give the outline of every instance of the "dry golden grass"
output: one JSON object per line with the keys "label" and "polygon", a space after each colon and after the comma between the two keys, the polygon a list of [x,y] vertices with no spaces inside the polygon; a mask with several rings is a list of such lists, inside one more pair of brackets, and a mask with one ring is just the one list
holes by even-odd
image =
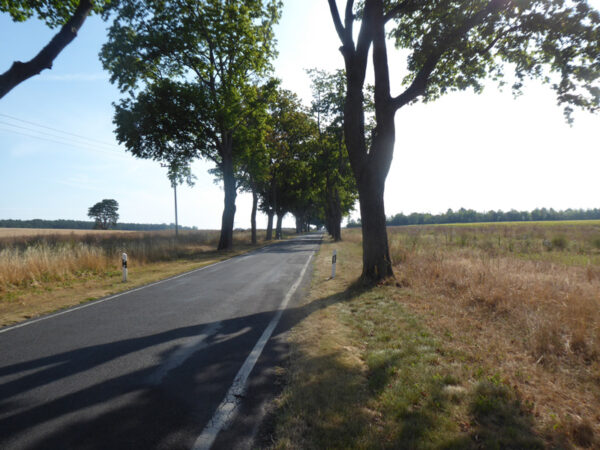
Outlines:
{"label": "dry golden grass", "polygon": [[[11,236],[0,237],[0,326],[7,325],[15,322],[147,283],[224,259],[256,247],[250,244],[250,232],[234,232],[234,252],[215,252],[219,237],[219,231],[183,231],[176,239],[172,231],[146,232],[78,232],[46,233],[45,229],[39,234],[26,229],[24,234],[17,232]],[[121,252],[127,252],[130,282],[126,284],[121,283]],[[263,245],[265,241],[260,240],[258,246]]]}
{"label": "dry golden grass", "polygon": [[523,225],[518,228],[498,227],[471,228],[469,232],[449,240],[447,230],[430,228],[395,229],[390,234],[390,246],[399,288],[398,298],[426,317],[429,325],[439,332],[453,336],[452,347],[468,351],[499,371],[533,405],[539,428],[550,435],[562,434],[576,444],[581,429],[591,431],[592,435],[600,436],[600,276],[597,240],[600,236],[600,229],[597,225],[561,226],[551,229]]}
{"label": "dry golden grass", "polygon": [[150,283],[207,265],[232,256],[244,251],[240,250],[234,253],[218,254],[209,251],[204,257],[197,257],[191,261],[187,259],[149,264],[129,269],[128,283],[122,283],[121,271],[116,271],[104,273],[100,276],[92,276],[71,281],[62,282],[44,283],[36,287],[13,291],[3,297],[0,301],[0,326],[6,326],[50,312],[80,304]]}
{"label": "dry golden grass", "polygon": [[110,234],[112,235],[126,233],[132,233],[132,231],[120,230],[114,230],[110,231],[102,230],[85,230],[77,229],[79,230],[63,229],[45,229],[23,228],[0,228],[0,238],[11,237],[27,237],[36,236],[59,235],[81,235],[94,234],[103,235]]}
{"label": "dry golden grass", "polygon": [[[40,234],[17,234],[13,236],[0,237],[0,295],[11,290],[37,286],[44,283],[61,282],[99,275],[119,269],[122,252],[128,253],[129,266],[140,266],[151,263],[191,257],[215,249],[219,236],[219,231],[184,231],[176,239],[172,231],[144,232],[122,232],[48,233],[44,231]],[[245,244],[250,242],[250,232],[235,232],[234,237],[234,244]]]}
{"label": "dry golden grass", "polygon": [[[323,245],[305,318],[292,332],[292,350],[286,388],[277,402],[274,448],[600,448],[600,306],[599,223],[582,224],[522,224],[451,227],[400,227],[389,230],[390,244],[396,278],[366,291],[352,287],[361,270],[360,230],[344,230],[343,243]],[[333,246],[338,249],[338,278],[325,282],[329,269],[330,254]]]}

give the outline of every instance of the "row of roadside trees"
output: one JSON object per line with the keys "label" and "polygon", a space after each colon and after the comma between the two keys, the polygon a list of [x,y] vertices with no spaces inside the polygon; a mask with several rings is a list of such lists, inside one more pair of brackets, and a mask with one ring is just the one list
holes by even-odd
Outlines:
{"label": "row of roadside trees", "polygon": [[250,192],[253,198],[252,235],[256,241],[256,213],[259,208],[268,216],[267,239],[281,235],[282,218],[288,213],[295,214],[298,232],[308,228],[309,223],[326,225],[336,240],[340,238],[341,219],[354,205],[356,194],[343,139],[344,73],[311,72],[315,97],[310,109],[304,107],[294,93],[281,88],[278,80],[272,77],[271,60],[275,54],[273,28],[279,17],[280,2],[273,1],[224,2],[220,0],[188,0],[184,2],[157,2],[147,0],[141,10],[138,2],[131,2],[131,8],[120,7],[100,57],[112,80],[126,96],[117,105],[114,119],[118,141],[137,157],[154,159],[168,165],[171,182],[181,182],[189,172],[189,163],[198,158],[208,159],[216,165],[213,174],[223,183],[224,199],[219,250],[232,247],[236,197],[240,190]]}
{"label": "row of roadside trees", "polygon": [[[317,98],[337,99],[331,108],[317,101],[310,112],[303,111],[292,93],[279,89],[271,74],[275,47],[273,28],[279,17],[282,2],[275,0],[124,0],[113,2],[85,0],[36,2],[7,0],[0,7],[18,21],[36,13],[51,26],[63,26],[56,36],[30,63],[16,63],[0,77],[0,97],[20,82],[50,66],[57,53],[71,41],[87,15],[97,11],[114,21],[100,59],[126,97],[116,106],[115,121],[118,139],[135,155],[167,163],[171,180],[185,179],[189,163],[197,157],[212,160],[223,183],[225,198],[219,249],[231,247],[237,190],[248,189],[269,217],[293,211],[301,228],[320,214],[335,237],[339,217],[358,191],[363,233],[363,278],[371,282],[393,275],[387,239],[384,201],[385,182],[397,144],[395,112],[419,101],[430,102],[449,92],[470,89],[481,93],[487,77],[504,85],[505,73],[512,73],[512,89],[519,95],[529,77],[551,85],[570,122],[574,106],[595,113],[600,106],[600,13],[584,0],[476,0],[462,3],[451,0],[327,0],[334,27],[340,39],[345,72],[334,74],[335,90],[320,91],[316,80]],[[397,81],[390,76],[388,47],[392,41],[407,61],[405,76]],[[321,204],[316,204],[314,186],[320,186]],[[343,78],[341,97],[338,90],[337,76]],[[369,77],[374,82],[371,90],[366,83]]]}

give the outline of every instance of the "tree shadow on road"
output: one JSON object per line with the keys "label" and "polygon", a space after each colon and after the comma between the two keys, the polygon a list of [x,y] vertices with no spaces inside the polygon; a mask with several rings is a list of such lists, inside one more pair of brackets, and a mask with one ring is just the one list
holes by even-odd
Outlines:
{"label": "tree shadow on road", "polygon": [[[267,311],[215,323],[206,323],[174,329],[155,334],[80,348],[10,365],[0,365],[0,380],[5,379],[0,386],[0,446],[17,438],[25,440],[29,448],[143,448],[191,446],[190,438],[199,434],[224,396],[240,366],[277,311]],[[136,367],[112,376],[104,376],[115,361],[135,358],[135,354],[155,346],[168,349],[157,354],[156,362],[150,366]],[[286,309],[275,332],[276,337],[286,332],[317,309],[331,303],[327,298],[305,306]],[[196,351],[175,367],[161,375],[160,383],[151,382],[173,359],[186,341],[205,333],[209,329],[218,330],[204,339],[202,351]],[[285,357],[288,348],[279,345],[269,359],[276,361]],[[40,402],[36,393],[41,389],[49,389],[52,393],[47,401]],[[38,440],[32,430],[40,429],[42,434]],[[76,378],[81,389],[70,388]],[[56,395],[59,390],[65,393]]]}
{"label": "tree shadow on road", "polygon": [[[268,311],[214,323],[206,323],[174,329],[161,333],[81,348],[0,368],[0,376],[9,378],[0,387],[0,446],[22,438],[29,448],[74,448],[83,449],[128,448],[190,448],[223,398],[242,363],[276,312]],[[379,413],[367,407],[381,392],[373,381],[377,374],[349,361],[342,351],[334,350],[316,357],[298,354],[294,358],[306,358],[313,371],[302,380],[290,379],[298,386],[270,417],[269,425],[260,432],[264,439],[258,445],[267,446],[282,417],[290,424],[310,434],[318,448],[376,447],[381,448],[432,448],[423,436],[452,405],[452,398],[441,394],[439,382],[425,386],[431,401],[421,403],[418,409],[408,409],[394,418],[401,431],[391,440],[380,440],[386,430]],[[472,396],[471,420],[476,426],[438,448],[481,448],[482,443],[501,443],[501,448],[539,448],[531,419],[511,395],[487,395],[502,414],[499,420],[497,415],[477,407],[485,393],[476,391]],[[261,391],[264,397],[273,394],[273,366],[282,363],[288,355],[288,348],[284,341],[287,332],[316,312],[336,304],[355,301],[370,288],[356,284],[346,290],[285,311],[272,339],[252,374],[249,390]],[[149,348],[173,344],[158,354],[155,363],[95,381],[96,374],[106,370],[107,364]],[[216,329],[204,340],[203,347],[161,376],[159,384],[149,382],[172,361],[184,342],[205,333],[207,329]],[[52,390],[65,388],[65,393],[42,403],[28,403],[37,390],[53,384]],[[82,389],[68,389],[73,377],[90,377]],[[390,361],[384,363],[394,368],[403,361]],[[295,448],[297,443],[282,442],[284,447]],[[497,438],[516,435],[522,438],[515,440]],[[290,420],[289,412],[301,414]]]}

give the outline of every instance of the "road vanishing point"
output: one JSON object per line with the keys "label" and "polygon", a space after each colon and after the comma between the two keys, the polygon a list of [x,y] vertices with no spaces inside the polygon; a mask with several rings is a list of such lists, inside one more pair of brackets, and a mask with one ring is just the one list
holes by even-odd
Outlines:
{"label": "road vanishing point", "polygon": [[297,302],[309,284],[313,257],[323,235],[312,234],[271,245],[250,253],[149,285],[0,330],[0,449],[176,449],[247,448],[252,446],[277,378],[275,367],[284,361],[287,350],[285,334],[305,314]]}

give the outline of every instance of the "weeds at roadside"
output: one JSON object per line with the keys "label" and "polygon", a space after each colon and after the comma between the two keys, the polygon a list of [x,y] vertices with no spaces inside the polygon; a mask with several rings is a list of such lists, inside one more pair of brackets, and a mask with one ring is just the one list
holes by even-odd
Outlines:
{"label": "weeds at roadside", "polygon": [[[53,234],[15,236],[0,238],[0,295],[15,289],[24,289],[46,284],[111,276],[119,271],[121,253],[127,252],[130,266],[137,267],[152,263],[184,259],[204,258],[215,249],[219,236],[219,231],[184,231],[177,238],[170,232],[138,232],[124,233],[120,232],[64,234]],[[250,232],[234,232],[234,242],[238,248],[250,244]]]}
{"label": "weeds at roadside", "polygon": [[[113,232],[86,234],[82,233],[15,236],[0,238],[0,326],[10,325],[26,319],[99,298],[201,267],[252,249],[249,232],[234,232],[234,251],[218,253],[215,249],[219,235],[219,231],[185,231],[176,239],[171,232]],[[120,254],[125,250],[129,255],[129,281],[125,284],[121,282]]]}
{"label": "weeds at roadside", "polygon": [[[316,309],[293,331],[293,355],[288,372],[288,385],[279,401],[274,448],[574,448],[593,448],[600,443],[600,418],[596,406],[600,400],[600,326],[598,314],[600,297],[600,254],[592,239],[599,231],[597,225],[535,226],[460,227],[459,231],[440,227],[403,227],[389,230],[389,245],[397,279],[366,291],[347,290],[360,275],[360,230],[345,232],[342,244],[323,244],[322,254],[328,255],[334,246],[338,254],[338,279],[324,283],[328,259],[322,256],[313,287],[313,299],[334,298],[326,307]],[[555,247],[550,251],[544,248],[545,239]]]}

